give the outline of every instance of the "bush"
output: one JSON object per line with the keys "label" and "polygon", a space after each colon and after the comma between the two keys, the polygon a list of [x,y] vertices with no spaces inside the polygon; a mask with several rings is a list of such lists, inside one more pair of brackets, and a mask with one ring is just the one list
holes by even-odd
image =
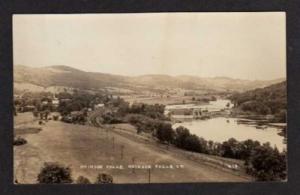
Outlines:
{"label": "bush", "polygon": [[27,143],[27,140],[23,139],[25,138],[18,137],[14,139],[13,144],[13,145],[18,146],[23,145]]}
{"label": "bush", "polygon": [[271,122],[287,123],[285,122],[287,122],[286,111],[287,110],[280,110],[276,115],[275,113],[275,117],[274,121]]}
{"label": "bush", "polygon": [[208,153],[207,142],[205,139],[201,138],[196,135],[190,134],[189,130],[186,128],[181,126],[177,128],[176,129],[175,139],[174,142],[177,147],[182,148],[187,150],[192,151],[203,153]]}
{"label": "bush", "polygon": [[184,127],[180,126],[177,128],[176,129],[176,133],[175,138],[176,136],[175,141],[175,145],[180,148],[184,148],[186,138],[191,135],[190,134],[190,133],[188,129]]}
{"label": "bush", "polygon": [[287,174],[286,171],[286,154],[285,152],[281,153],[276,149],[278,148],[273,149],[269,144],[264,144],[261,146],[256,148],[250,158],[245,162],[246,168],[247,173],[254,176],[259,181],[280,181],[286,179]]}
{"label": "bush", "polygon": [[137,133],[144,132],[152,133],[156,130],[160,123],[164,122],[159,120],[153,119],[152,118],[139,114],[129,114],[127,117],[127,121],[131,124],[135,126],[137,129]]}
{"label": "bush", "polygon": [[37,111],[33,111],[33,115],[36,119],[39,115],[39,112]]}
{"label": "bush", "polygon": [[111,175],[103,173],[100,173],[97,177],[97,179],[95,183],[98,184],[106,184],[113,183],[113,177]]}
{"label": "bush", "polygon": [[128,110],[128,112],[134,114],[141,114],[145,116],[149,117],[153,119],[157,119],[166,120],[166,118],[164,115],[164,110],[165,106],[161,104],[156,104],[152,105],[140,103],[134,103]]}
{"label": "bush", "polygon": [[60,116],[54,115],[53,118],[54,121],[57,121],[59,117]]}
{"label": "bush", "polygon": [[91,183],[88,178],[87,178],[83,176],[79,176],[76,181],[77,184],[91,184]]}
{"label": "bush", "polygon": [[44,163],[44,165],[38,175],[37,181],[40,183],[47,184],[61,184],[72,183],[73,181],[71,177],[71,169],[68,167],[63,166],[57,163]]}
{"label": "bush", "polygon": [[105,124],[116,124],[121,123],[123,122],[122,118],[121,118],[114,113],[106,113],[102,115],[104,125]]}
{"label": "bush", "polygon": [[235,139],[234,138],[230,138],[229,140],[222,143],[222,147],[221,148],[222,152],[222,156],[224,157],[231,158],[239,159],[239,155],[240,149],[241,144]]}
{"label": "bush", "polygon": [[159,140],[163,142],[167,142],[169,143],[173,142],[175,133],[172,128],[171,124],[169,123],[161,122],[159,123],[158,124],[157,129],[156,136]]}

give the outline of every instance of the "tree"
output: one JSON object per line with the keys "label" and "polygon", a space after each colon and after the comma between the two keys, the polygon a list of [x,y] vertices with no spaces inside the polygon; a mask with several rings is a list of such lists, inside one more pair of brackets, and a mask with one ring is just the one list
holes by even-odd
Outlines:
{"label": "tree", "polygon": [[14,137],[13,145],[18,146],[23,145],[27,143],[27,140],[23,138],[19,137],[15,138]]}
{"label": "tree", "polygon": [[103,173],[100,173],[97,177],[97,179],[95,183],[96,184],[108,184],[113,183],[113,177],[111,175]]}
{"label": "tree", "polygon": [[282,110],[284,109],[280,110],[276,115],[275,114],[276,120],[275,122],[286,123],[286,110]]}
{"label": "tree", "polygon": [[273,149],[270,145],[271,144],[267,143],[261,146],[257,147],[253,153],[253,154],[245,164],[246,166],[246,170],[248,174],[255,176],[258,181],[280,181],[286,179],[286,152],[284,152],[280,153],[277,148]]}
{"label": "tree", "polygon": [[203,150],[203,149],[198,136],[194,135],[189,135],[191,136],[188,136],[185,140],[184,148],[188,150],[198,152],[202,152]]}
{"label": "tree", "polygon": [[191,134],[187,128],[181,126],[177,128],[176,129],[175,139],[174,142],[177,147],[192,151],[204,153],[208,153],[207,142],[205,139],[201,138],[200,139],[197,135]]}
{"label": "tree", "polygon": [[240,150],[238,155],[239,159],[242,159],[247,161],[251,156],[253,152],[256,148],[260,146],[260,143],[258,141],[254,141],[250,139],[249,139],[245,141],[243,141],[240,145]]}
{"label": "tree", "polygon": [[231,138],[227,141],[223,142],[221,150],[222,150],[222,156],[225,157],[232,158],[236,158],[238,159],[239,146],[240,146],[239,142],[235,139],[233,138]]}
{"label": "tree", "polygon": [[63,166],[57,163],[44,163],[44,165],[38,175],[37,181],[40,183],[47,184],[61,184],[72,183],[73,181],[71,177],[71,169],[68,167]]}
{"label": "tree", "polygon": [[76,181],[77,184],[91,184],[91,183],[88,178],[87,178],[83,176],[79,176]]}
{"label": "tree", "polygon": [[182,126],[180,126],[176,128],[175,144],[177,147],[184,148],[186,138],[191,135],[190,134],[190,133],[188,129]]}
{"label": "tree", "polygon": [[33,112],[33,116],[36,118],[38,118],[39,114],[40,113],[36,110],[34,111]]}
{"label": "tree", "polygon": [[156,135],[159,140],[163,142],[171,143],[174,139],[175,132],[174,132],[170,123],[160,122],[157,127],[157,130]]}

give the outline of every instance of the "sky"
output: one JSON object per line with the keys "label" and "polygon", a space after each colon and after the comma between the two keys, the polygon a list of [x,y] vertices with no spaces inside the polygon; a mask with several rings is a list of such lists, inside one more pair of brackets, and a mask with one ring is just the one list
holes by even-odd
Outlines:
{"label": "sky", "polygon": [[13,15],[13,47],[14,65],[25,65],[35,67],[40,67],[56,65],[64,65],[86,71],[107,73],[132,76],[148,74],[188,75],[203,77],[228,77],[255,80],[268,80],[286,77],[286,43],[285,12],[265,12],[237,13],[164,13],[130,14],[59,14]]}

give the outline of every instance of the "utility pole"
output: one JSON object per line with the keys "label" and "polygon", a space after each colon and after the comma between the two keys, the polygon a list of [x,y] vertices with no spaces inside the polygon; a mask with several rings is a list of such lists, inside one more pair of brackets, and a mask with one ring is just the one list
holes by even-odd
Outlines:
{"label": "utility pole", "polygon": [[[135,157],[132,157],[132,162],[134,166],[135,164]],[[133,167],[132,172],[133,173],[135,173],[135,167]]]}
{"label": "utility pole", "polygon": [[113,147],[113,151],[115,149],[114,136],[112,138]]}
{"label": "utility pole", "polygon": [[123,159],[124,147],[124,145],[121,145],[121,159]]}
{"label": "utility pole", "polygon": [[108,127],[106,127],[106,137],[108,141]]}
{"label": "utility pole", "polygon": [[149,168],[148,171],[148,183],[152,182],[151,181],[151,168]]}

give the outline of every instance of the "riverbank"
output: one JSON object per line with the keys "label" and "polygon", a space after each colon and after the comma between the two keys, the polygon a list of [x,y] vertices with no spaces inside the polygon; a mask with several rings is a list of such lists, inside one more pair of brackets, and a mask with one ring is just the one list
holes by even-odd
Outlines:
{"label": "riverbank", "polygon": [[[232,108],[233,104],[231,104],[229,100],[219,100],[210,102],[210,105],[200,106],[190,104],[186,105],[182,104],[166,107],[167,113],[172,113],[169,115],[174,129],[180,126],[183,126],[187,128],[194,134],[207,140],[210,140],[221,143],[231,138],[235,138],[239,141],[244,141],[248,139],[256,140],[262,143],[270,142],[272,147],[278,147],[281,151],[286,150],[286,141],[284,135],[282,132],[286,125],[285,123],[276,123],[272,122],[271,117],[266,115],[259,115],[252,112],[244,112],[236,108]],[[177,109],[180,110],[192,110],[192,113],[197,110],[202,112],[201,116],[195,114],[185,115],[175,115],[172,111]],[[207,110],[207,112],[203,112],[203,110]]]}

